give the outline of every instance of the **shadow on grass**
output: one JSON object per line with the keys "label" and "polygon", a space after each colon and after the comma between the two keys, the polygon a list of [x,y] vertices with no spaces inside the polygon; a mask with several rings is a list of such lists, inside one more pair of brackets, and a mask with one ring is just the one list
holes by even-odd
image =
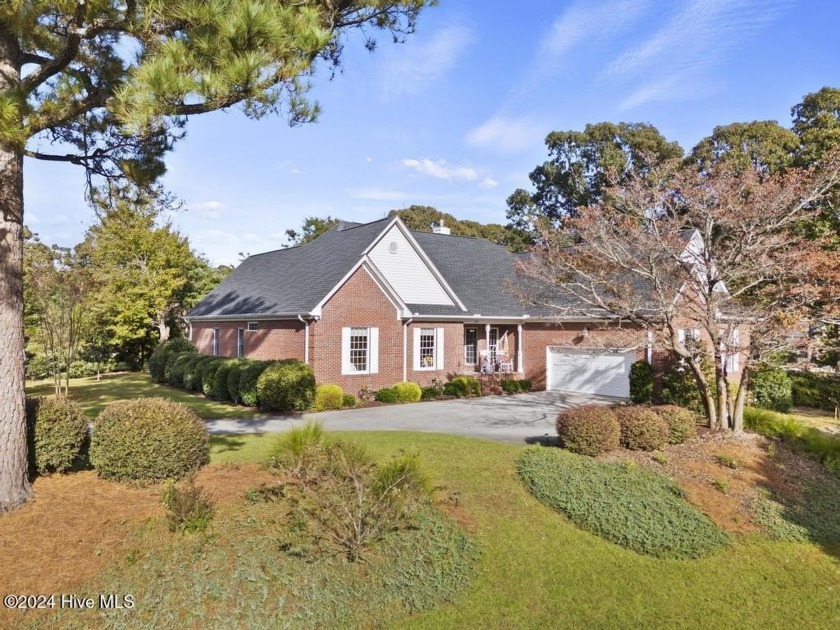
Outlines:
{"label": "shadow on grass", "polygon": [[810,542],[820,546],[828,554],[840,563],[840,481],[820,464],[803,453],[798,453],[776,442],[775,453],[765,461],[765,478],[772,479],[776,473],[771,467],[781,470],[786,484],[781,486],[777,484],[760,484],[760,493],[754,504],[755,520],[765,528],[770,536],[779,540],[794,542]]}
{"label": "shadow on grass", "polygon": [[219,454],[224,453],[235,453],[247,448],[252,448],[255,441],[263,440],[268,436],[261,434],[231,434],[211,435],[210,440],[211,450],[215,453]]}

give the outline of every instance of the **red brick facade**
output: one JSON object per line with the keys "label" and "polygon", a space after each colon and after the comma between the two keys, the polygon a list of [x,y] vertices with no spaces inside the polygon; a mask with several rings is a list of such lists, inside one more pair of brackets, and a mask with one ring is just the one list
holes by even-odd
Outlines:
{"label": "red brick facade", "polygon": [[[366,269],[361,266],[323,306],[320,318],[309,324],[309,359],[319,383],[337,384],[349,393],[357,394],[361,389],[378,390],[406,379],[427,387],[436,378],[445,381],[458,374],[479,372],[479,365],[467,365],[465,358],[465,330],[475,327],[477,335],[476,359],[487,349],[486,322],[406,321],[400,320],[400,311]],[[634,327],[576,323],[545,323],[529,322],[523,324],[522,371],[518,365],[519,343],[517,324],[493,324],[489,327],[498,329],[499,339],[507,335],[507,348],[517,376],[531,380],[537,390],[546,387],[546,347],[553,346],[576,348],[607,348],[635,349],[637,359],[647,358],[648,331]],[[193,322],[192,338],[200,353],[213,355],[213,329],[219,329],[219,356],[237,356],[237,329],[245,329],[245,357],[259,359],[305,358],[305,324],[297,320],[259,321],[257,331],[247,331],[247,320],[228,322]],[[378,372],[369,374],[342,374],[342,330],[346,327],[378,328]],[[443,368],[416,369],[414,353],[414,331],[419,328],[443,329]],[[656,346],[652,354],[655,371],[661,373],[668,365],[669,353]],[[747,341],[746,330],[741,333],[742,343]]]}

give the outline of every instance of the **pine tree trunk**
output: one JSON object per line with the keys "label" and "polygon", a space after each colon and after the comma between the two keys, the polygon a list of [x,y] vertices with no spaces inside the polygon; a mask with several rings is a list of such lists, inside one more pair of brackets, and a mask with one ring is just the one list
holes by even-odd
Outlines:
{"label": "pine tree trunk", "polygon": [[[0,259],[2,266],[0,270],[0,513],[14,509],[27,501],[32,493],[28,477],[27,445],[26,438],[23,315],[23,159],[21,151],[0,143]],[[18,80],[20,68],[16,58],[16,47],[14,42],[0,30],[0,94]]]}

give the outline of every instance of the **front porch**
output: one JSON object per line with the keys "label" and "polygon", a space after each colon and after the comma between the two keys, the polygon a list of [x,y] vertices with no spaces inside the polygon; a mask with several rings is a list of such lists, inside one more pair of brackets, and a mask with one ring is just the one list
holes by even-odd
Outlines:
{"label": "front porch", "polygon": [[515,375],[523,373],[522,338],[522,324],[501,324],[487,323],[485,324],[464,324],[464,330],[463,359],[466,373],[474,375],[503,375],[508,374]]}

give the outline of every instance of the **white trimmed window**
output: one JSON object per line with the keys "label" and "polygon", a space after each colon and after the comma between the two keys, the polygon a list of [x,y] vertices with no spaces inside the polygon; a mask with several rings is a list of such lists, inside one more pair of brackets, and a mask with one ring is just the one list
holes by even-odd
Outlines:
{"label": "white trimmed window", "polygon": [[727,364],[726,368],[728,373],[737,373],[740,369],[740,337],[739,330],[734,329],[731,334],[731,340],[729,346],[729,351],[726,358]]}
{"label": "white trimmed window", "polygon": [[378,373],[379,333],[378,328],[370,327],[344,327],[342,331],[342,374],[373,374]]}
{"label": "white trimmed window", "polygon": [[219,346],[220,328],[213,328],[212,346],[213,352],[213,356],[219,356]]}
{"label": "white trimmed window", "polygon": [[700,333],[700,329],[694,328],[696,329],[678,329],[678,341],[681,345],[685,345],[687,339],[696,343],[700,341],[701,336]]}
{"label": "white trimmed window", "polygon": [[475,365],[477,362],[477,328],[465,328],[465,335],[464,347],[465,351],[465,364],[470,365]]}
{"label": "white trimmed window", "polygon": [[443,369],[443,348],[444,328],[430,328],[419,327],[414,329],[414,337],[413,370],[438,370]]}
{"label": "white trimmed window", "polygon": [[237,328],[237,357],[245,357],[245,330],[241,328]]}
{"label": "white trimmed window", "polygon": [[258,322],[254,321],[252,321],[247,323],[247,331],[251,332],[259,330],[258,329]]}

